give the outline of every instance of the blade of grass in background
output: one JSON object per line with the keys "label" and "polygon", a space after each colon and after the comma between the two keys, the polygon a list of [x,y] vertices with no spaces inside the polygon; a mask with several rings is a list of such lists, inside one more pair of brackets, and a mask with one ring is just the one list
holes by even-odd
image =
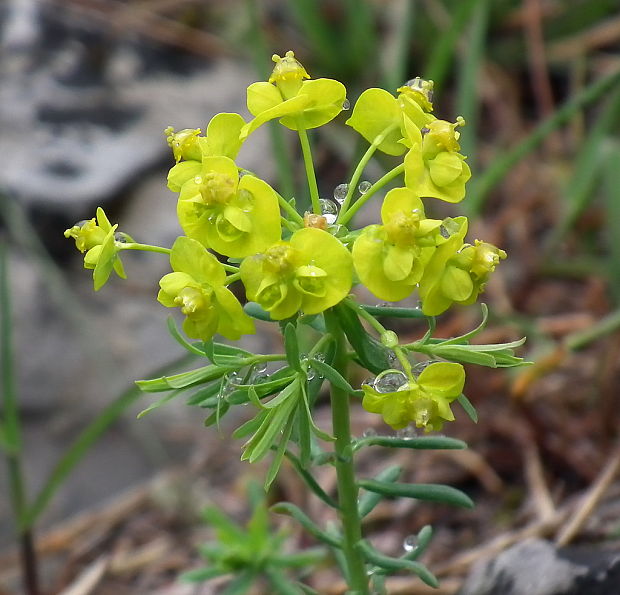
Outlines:
{"label": "blade of grass in background", "polygon": [[[345,4],[346,10],[346,45],[347,49],[346,64],[347,70],[357,76],[363,74],[372,57],[378,55],[378,44],[372,3],[365,0],[346,0]],[[412,4],[414,0],[404,0]],[[339,50],[341,55],[343,51]]]}
{"label": "blade of grass in background", "polygon": [[433,44],[424,74],[426,78],[434,81],[436,90],[441,89],[450,70],[453,66],[454,61],[454,57],[457,53],[457,45],[466,25],[470,20],[473,12],[479,4],[481,0],[473,0],[459,2],[449,28],[444,31],[438,32],[436,43]]}
{"label": "blade of grass in background", "polygon": [[466,50],[463,55],[463,60],[460,66],[458,77],[458,84],[456,104],[456,115],[462,115],[466,122],[466,126],[459,129],[460,137],[461,153],[467,156],[470,168],[474,170],[475,166],[476,138],[479,107],[478,82],[480,78],[480,72],[483,64],[489,18],[489,0],[478,0],[472,14],[467,37]]}
{"label": "blade of grass in background", "polygon": [[[276,122],[268,122],[269,129],[278,175],[280,193],[288,200],[295,196],[294,175],[294,167],[290,152],[287,148],[283,127]],[[256,51],[252,52],[256,71],[262,80],[268,80],[271,72],[270,66],[271,62],[271,57],[264,34],[260,12],[259,3],[254,0],[246,0],[246,5],[250,26],[250,45]]]}
{"label": "blade of grass in background", "polygon": [[479,215],[490,192],[520,160],[533,151],[548,135],[571,119],[579,110],[600,98],[604,94],[620,82],[620,69],[600,78],[582,91],[567,101],[551,116],[539,124],[528,136],[512,149],[499,154],[484,171],[480,173],[470,186],[468,199],[465,206],[468,215],[474,217]]}
{"label": "blade of grass in background", "polygon": [[609,285],[612,296],[616,305],[620,304],[620,179],[620,144],[616,141],[606,156],[603,173],[604,177],[604,189],[607,201],[606,225],[607,229],[607,241],[609,253],[608,262]]}
{"label": "blade of grass in background", "polygon": [[408,73],[408,57],[411,41],[414,36],[415,10],[415,0],[401,0],[395,8],[397,12],[397,20],[392,44],[386,43],[383,66],[382,86],[393,93],[409,79],[418,73]]}
{"label": "blade of grass in background", "polygon": [[341,75],[343,68],[341,39],[337,42],[332,31],[326,21],[322,16],[321,3],[316,0],[296,0],[288,4],[296,20],[302,30],[306,39],[310,42],[312,51],[316,58],[316,62],[322,63],[332,76]]}
{"label": "blade of grass in background", "polygon": [[563,214],[561,219],[554,229],[548,241],[547,252],[555,249],[587,205],[594,194],[595,187],[600,179],[600,171],[606,163],[601,158],[600,147],[613,128],[620,115],[620,89],[616,89],[610,96],[605,106],[592,126],[575,159],[574,172],[565,190],[562,208]]}
{"label": "blade of grass in background", "polygon": [[27,504],[26,486],[23,478],[21,424],[16,388],[12,333],[13,327],[11,301],[9,283],[8,258],[5,241],[1,239],[0,244],[0,354],[2,378],[1,382],[2,392],[2,423],[4,436],[9,448],[4,453],[7,465],[9,496],[14,517],[19,544],[22,579],[25,592],[29,595],[39,594],[37,563],[33,537],[29,527],[24,523]]}
{"label": "blade of grass in background", "polygon": [[[87,453],[90,448],[96,443],[110,426],[135,402],[144,394],[138,387],[133,386],[119,396],[100,412],[97,416],[82,432],[66,450],[49,474],[45,482],[32,503],[25,512],[24,517],[25,526],[31,527],[44,511],[54,495],[63,484],[66,478]],[[147,375],[149,377],[159,377],[178,370],[181,366],[195,359],[195,355],[185,354],[181,358],[169,363]]]}

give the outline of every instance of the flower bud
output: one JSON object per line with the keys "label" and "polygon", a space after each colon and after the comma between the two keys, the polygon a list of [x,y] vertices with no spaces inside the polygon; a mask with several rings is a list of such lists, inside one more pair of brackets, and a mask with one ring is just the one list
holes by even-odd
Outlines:
{"label": "flower bud", "polygon": [[281,92],[283,99],[289,99],[298,93],[302,83],[303,79],[309,79],[310,77],[303,66],[294,56],[294,52],[289,50],[283,58],[274,53],[271,59],[276,63],[268,82],[275,84]]}

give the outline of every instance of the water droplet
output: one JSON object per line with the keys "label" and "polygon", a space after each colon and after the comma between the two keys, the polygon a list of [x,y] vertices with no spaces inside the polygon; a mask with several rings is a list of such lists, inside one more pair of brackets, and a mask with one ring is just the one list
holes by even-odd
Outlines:
{"label": "water droplet", "polygon": [[428,134],[430,131],[430,129],[426,127],[422,127],[420,130],[421,134],[424,135]]}
{"label": "water droplet", "polygon": [[406,440],[414,438],[417,434],[415,427],[411,425],[409,425],[404,428],[400,429],[395,433],[397,438]]}
{"label": "water droplet", "polygon": [[404,372],[396,370],[386,370],[377,376],[374,382],[374,389],[380,393],[387,393],[396,392],[407,384],[408,378]]}
{"label": "water droplet", "polygon": [[313,380],[316,376],[316,373],[315,369],[310,366],[307,369],[306,375],[308,380],[309,381]]}
{"label": "water droplet", "polygon": [[439,229],[440,234],[443,238],[448,239],[450,238],[450,233],[448,229],[442,224]]}
{"label": "water droplet", "polygon": [[362,386],[366,385],[371,387],[373,386],[375,381],[375,377],[368,377],[362,382]]}
{"label": "water droplet", "polygon": [[114,238],[115,242],[120,243],[127,243],[129,242],[129,238],[127,234],[123,232],[117,232],[114,234]]}
{"label": "water droplet", "polygon": [[266,362],[259,362],[261,363],[257,363],[254,367],[254,371],[258,374],[262,374],[262,373],[266,372],[267,368],[268,367]]}
{"label": "water droplet", "polygon": [[349,110],[350,108],[350,102],[346,97],[345,99],[342,106],[342,110],[345,111]]}
{"label": "water droplet", "polygon": [[74,224],[74,227],[83,228],[88,222],[89,224],[89,220],[81,220]]}
{"label": "water droplet", "polygon": [[390,351],[387,356],[388,361],[391,365],[395,363],[398,359],[396,355],[393,351]]}
{"label": "water droplet", "polygon": [[380,308],[387,307],[391,307],[393,304],[390,302],[381,302],[377,304],[377,307],[382,307]]}
{"label": "water droplet", "polygon": [[333,194],[334,198],[339,204],[343,203],[346,197],[348,190],[348,184],[342,183],[335,187]]}
{"label": "water droplet", "polygon": [[313,356],[314,358],[315,359],[322,362],[325,362],[325,354],[323,353],[318,353]]}
{"label": "water droplet", "polygon": [[366,181],[362,181],[359,185],[358,187],[358,191],[362,194],[364,194],[368,192],[372,185],[370,182]]}
{"label": "water droplet", "polygon": [[431,360],[427,360],[417,364],[412,367],[412,371],[414,375],[416,378],[420,374],[430,365],[437,362]]}
{"label": "water droplet", "polygon": [[322,214],[328,224],[333,224],[336,220],[339,211],[339,207],[337,203],[332,200],[328,199],[320,199],[319,201],[321,209]]}
{"label": "water droplet", "polygon": [[263,383],[268,381],[270,377],[270,375],[266,373],[261,373],[257,374],[251,379],[252,383],[258,384]]}
{"label": "water droplet", "polygon": [[226,384],[231,388],[233,388],[242,384],[243,384],[243,376],[241,375],[237,372],[232,372],[226,376]]}
{"label": "water droplet", "polygon": [[199,175],[194,177],[194,183],[198,185],[201,185],[203,181],[203,180],[202,176]]}
{"label": "water droplet", "polygon": [[418,539],[416,535],[409,535],[404,539],[403,543],[403,547],[406,552],[410,552],[412,551],[417,547],[418,543]]}
{"label": "water droplet", "polygon": [[363,437],[372,437],[377,436],[377,433],[375,429],[373,428],[368,428],[363,431]]}

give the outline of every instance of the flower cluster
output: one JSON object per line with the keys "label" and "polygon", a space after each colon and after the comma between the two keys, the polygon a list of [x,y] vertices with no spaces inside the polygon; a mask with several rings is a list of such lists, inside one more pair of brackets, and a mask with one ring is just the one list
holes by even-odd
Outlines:
{"label": "flower cluster", "polygon": [[[241,280],[248,300],[258,303],[274,321],[319,314],[343,301],[358,281],[380,300],[401,301],[417,290],[425,316],[439,315],[453,304],[473,304],[505,252],[485,242],[466,243],[467,219],[463,217],[436,219],[427,216],[423,200],[429,198],[456,204],[463,199],[471,172],[460,150],[458,128],[466,123],[461,116],[451,123],[433,116],[433,83],[415,78],[397,90],[396,96],[382,89],[368,89],[359,96],[347,124],[370,142],[368,158],[377,150],[402,159],[397,167],[359,196],[353,196],[362,172],[356,171],[343,201],[321,200],[309,174],[312,211],[297,214],[290,197],[282,197],[268,183],[242,168],[236,161],[242,145],[257,128],[274,119],[299,134],[303,144],[304,131],[326,125],[348,107],[345,87],[335,79],[312,79],[290,50],[284,57],[274,56],[275,67],[269,80],[252,84],[246,89],[250,121],[235,113],[218,113],[204,129],[165,130],[175,163],[168,175],[168,189],[178,194],[177,216],[184,233],[169,250],[136,243],[127,235],[118,233],[100,208],[95,219],[80,223],[65,232],[85,255],[85,266],[94,270],[95,289],[100,289],[114,269],[121,278],[125,276],[118,254],[127,248],[169,253],[172,271],[161,279],[158,301],[168,308],[179,308],[185,317],[183,329],[189,337],[208,341],[216,332],[232,340],[254,331],[254,324],[227,285]],[[395,429],[413,422],[428,429],[439,429],[444,421],[452,419],[449,403],[460,395],[464,378],[461,364],[442,362],[429,366],[417,378],[410,373],[399,390],[382,392],[365,385],[363,407],[379,414]],[[386,192],[381,205],[381,222],[356,231],[347,227],[354,214],[390,180],[403,173],[403,184]]]}

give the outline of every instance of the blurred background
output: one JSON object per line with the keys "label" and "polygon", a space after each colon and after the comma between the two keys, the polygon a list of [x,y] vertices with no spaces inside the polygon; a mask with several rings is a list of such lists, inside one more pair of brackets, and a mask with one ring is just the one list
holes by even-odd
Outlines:
{"label": "blurred background", "polygon": [[[128,254],[124,259],[129,280],[114,279],[96,294],[79,253],[62,232],[103,205],[111,220],[139,241],[168,246],[180,232],[175,215],[175,197],[164,185],[172,159],[162,129],[203,127],[217,111],[236,111],[247,117],[245,87],[271,73],[271,54],[293,49],[312,77],[336,78],[346,85],[352,106],[363,89],[377,85],[392,91],[417,75],[435,81],[435,114],[444,119],[466,118],[460,142],[473,172],[465,201],[458,205],[432,204],[436,216],[468,214],[471,237],[488,240],[509,252],[484,296],[493,316],[481,342],[529,339],[521,354],[535,364],[512,372],[470,368],[465,392],[480,412],[477,426],[463,415],[446,432],[469,442],[470,452],[401,458],[411,480],[455,484],[475,497],[477,509],[465,512],[407,502],[378,508],[368,529],[382,548],[397,552],[404,535],[432,522],[437,533],[426,562],[443,580],[443,594],[456,593],[473,562],[526,535],[554,537],[561,542],[618,543],[620,484],[613,480],[618,459],[620,321],[620,17],[617,0],[262,0],[4,0],[0,7],[0,239],[7,246],[8,282],[2,290],[10,295],[14,356],[13,377],[23,421],[23,457],[29,490],[51,489],[37,529],[45,592],[61,592],[103,557],[107,561],[91,593],[218,593],[216,586],[200,592],[175,584],[175,576],[197,563],[195,547],[208,533],[196,515],[207,501],[244,518],[243,485],[260,470],[238,463],[240,444],[228,437],[236,419],[225,421],[220,432],[203,428],[201,412],[177,401],[136,422],[135,415],[151,401],[131,388],[134,379],[150,377],[183,357],[165,326],[166,311],[155,301],[159,278],[169,270],[167,260],[155,254]],[[274,184],[283,195],[304,198],[305,189],[296,136],[264,126],[243,148],[238,163]],[[347,178],[366,145],[345,124],[346,113],[312,135],[320,189],[327,196]],[[0,593],[20,593],[8,493],[0,491]],[[477,325],[481,312],[473,305],[439,318],[437,335],[454,336]],[[568,516],[603,477],[601,495],[574,534],[561,538]],[[302,503],[306,497],[299,482],[285,470],[275,494]],[[272,349],[278,339],[267,324],[245,345],[260,352]],[[355,431],[388,431],[360,409],[354,419]],[[415,578],[400,578],[389,593],[424,593]],[[378,156],[365,175],[372,180],[394,165],[388,156]],[[339,593],[327,570],[315,578],[318,592]],[[360,467],[370,474],[387,462],[363,456]],[[83,441],[77,460],[61,458],[76,438]],[[394,327],[403,339],[415,340],[422,328]],[[103,411],[107,412],[99,426],[88,425]],[[334,482],[327,468],[321,480]]]}

